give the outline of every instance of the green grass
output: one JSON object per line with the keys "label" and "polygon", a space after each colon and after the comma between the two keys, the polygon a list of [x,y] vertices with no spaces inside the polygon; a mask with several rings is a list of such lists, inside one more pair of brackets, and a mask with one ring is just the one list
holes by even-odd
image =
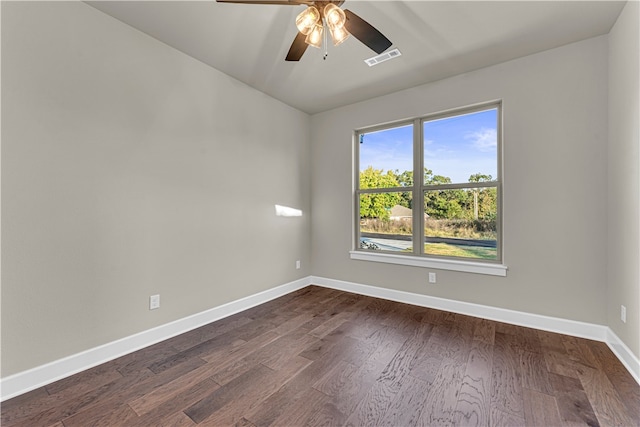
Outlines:
{"label": "green grass", "polygon": [[474,246],[459,246],[443,243],[427,243],[424,248],[425,254],[457,257],[461,257],[493,260],[497,259],[497,249],[495,248],[480,247]]}

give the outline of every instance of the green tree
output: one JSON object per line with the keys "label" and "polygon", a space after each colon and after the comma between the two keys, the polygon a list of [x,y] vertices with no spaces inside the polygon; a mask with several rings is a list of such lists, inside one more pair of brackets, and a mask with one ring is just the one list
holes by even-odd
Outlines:
{"label": "green tree", "polygon": [[[496,188],[478,188],[473,190],[473,219],[491,220],[495,219],[497,210],[497,192]],[[491,175],[478,173],[470,176],[469,178],[469,182],[490,182],[494,180]]]}
{"label": "green tree", "polygon": [[[387,220],[390,218],[390,209],[394,206],[399,203],[401,198],[398,192],[389,193],[361,194],[360,199],[360,214],[361,218],[377,218]],[[359,178],[360,184],[360,189],[400,187],[400,185],[395,174],[391,171],[384,172],[383,170],[375,169],[370,165],[368,168],[360,172]]]}
{"label": "green tree", "polygon": [[[413,187],[414,183],[413,175],[413,171],[405,171],[401,173],[397,170],[395,172],[396,179],[400,187]],[[400,193],[400,199],[398,203],[400,205],[412,209],[412,197],[413,195],[411,191]]]}
{"label": "green tree", "polygon": [[[425,193],[425,211],[429,217],[436,219],[446,219],[463,218],[466,204],[466,195],[463,190],[453,189],[447,190],[430,190]],[[451,184],[451,178],[441,175],[434,175],[432,170],[424,168],[424,181],[426,185]]]}
{"label": "green tree", "polygon": [[464,218],[466,202],[467,197],[464,190],[454,189],[450,189],[448,190],[435,190],[427,191],[425,195],[425,209],[427,214],[434,219],[460,219]]}
{"label": "green tree", "polygon": [[470,176],[468,181],[471,182],[489,182],[493,181],[493,179],[491,175],[481,174],[482,173],[478,173]]}

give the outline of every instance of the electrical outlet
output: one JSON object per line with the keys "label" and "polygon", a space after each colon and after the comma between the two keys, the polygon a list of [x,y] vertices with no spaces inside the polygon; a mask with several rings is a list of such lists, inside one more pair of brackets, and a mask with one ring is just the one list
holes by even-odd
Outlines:
{"label": "electrical outlet", "polygon": [[150,296],[149,301],[149,310],[151,310],[158,309],[160,306],[160,295],[158,294],[156,295],[154,295]]}
{"label": "electrical outlet", "polygon": [[429,283],[436,283],[436,273],[434,272],[429,272],[428,275],[428,279]]}
{"label": "electrical outlet", "polygon": [[626,307],[623,305],[621,305],[620,315],[622,323],[626,323]]}
{"label": "electrical outlet", "polygon": [[300,260],[296,260],[296,269],[300,269],[301,267],[301,262]]}

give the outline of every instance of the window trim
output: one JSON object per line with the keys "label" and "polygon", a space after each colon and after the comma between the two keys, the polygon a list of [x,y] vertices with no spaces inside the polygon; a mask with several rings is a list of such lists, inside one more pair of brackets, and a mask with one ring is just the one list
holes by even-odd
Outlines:
{"label": "window trim", "polygon": [[490,262],[476,262],[465,259],[437,258],[427,256],[405,255],[398,255],[388,251],[377,251],[351,250],[349,259],[375,262],[436,269],[472,273],[505,277],[508,269],[507,265]]}
{"label": "window trim", "polygon": [[[503,177],[502,99],[486,102],[412,118],[356,129],[353,135],[354,174],[353,189],[353,244],[350,253],[351,259],[422,267],[502,276],[506,276],[507,266],[503,264],[504,258],[503,235],[503,205],[502,201]],[[496,226],[497,232],[497,259],[491,260],[424,254],[424,245],[413,244],[413,252],[399,254],[393,251],[379,250],[373,251],[360,248],[360,198],[362,194],[401,192],[412,192],[413,198],[417,203],[413,210],[414,233],[411,240],[424,233],[414,230],[424,230],[424,218],[421,214],[424,210],[424,192],[436,189],[443,190],[461,188],[496,188],[497,198]],[[497,139],[497,175],[495,181],[442,184],[425,184],[423,174],[416,175],[416,171],[424,171],[424,124],[431,121],[483,111],[497,108],[497,121],[496,125]],[[414,181],[412,187],[401,187],[366,189],[359,189],[360,161],[360,135],[408,125],[413,125],[413,163]]]}

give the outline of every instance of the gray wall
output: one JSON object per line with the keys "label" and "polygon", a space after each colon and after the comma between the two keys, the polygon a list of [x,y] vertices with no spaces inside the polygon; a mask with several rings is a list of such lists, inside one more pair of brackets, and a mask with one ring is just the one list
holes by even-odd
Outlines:
{"label": "gray wall", "polygon": [[[627,3],[609,36],[609,134],[608,157],[608,277],[608,325],[640,359],[640,248],[640,176],[639,99],[640,95],[639,76],[640,4],[636,1]],[[627,322],[623,324],[620,318],[620,307],[623,303],[627,309]]]}
{"label": "gray wall", "polygon": [[[606,324],[606,305],[607,216],[606,201],[607,107],[607,36],[602,36],[400,92],[312,116],[312,251],[314,275],[462,301],[600,324]],[[352,130],[357,128],[496,99],[504,100],[504,262],[509,268],[507,278],[439,270],[437,285],[427,285],[427,269],[353,260],[349,258],[352,230]]]}
{"label": "gray wall", "polygon": [[[124,337],[302,277],[310,275],[309,117],[135,30],[81,2],[2,2],[2,377]],[[275,217],[274,203],[303,209],[303,218]],[[161,309],[148,311],[148,297],[160,293]],[[295,259],[302,259],[302,270],[295,270]]]}

